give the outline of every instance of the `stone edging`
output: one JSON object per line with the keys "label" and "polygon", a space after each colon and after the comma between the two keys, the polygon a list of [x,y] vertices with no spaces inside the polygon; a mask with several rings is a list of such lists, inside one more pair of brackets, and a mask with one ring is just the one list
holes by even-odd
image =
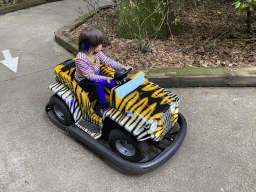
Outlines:
{"label": "stone edging", "polygon": [[[256,87],[256,67],[220,67],[218,68],[179,68],[157,69],[144,69],[134,70],[130,76],[135,73],[139,71],[139,70],[145,72],[149,80],[163,87],[222,87]],[[92,17],[96,13],[93,11],[88,13],[82,17],[78,18],[68,25],[54,32],[56,42],[70,52],[75,55],[78,53],[78,38],[70,33],[77,27],[81,25],[88,19]],[[103,10],[111,7],[114,5],[108,5],[99,8],[99,10]]]}
{"label": "stone edging", "polygon": [[28,8],[39,5],[51,2],[58,1],[62,1],[60,0],[35,0],[33,1],[32,1],[21,3],[16,4],[3,7],[4,8],[0,8],[0,15],[19,10]]}
{"label": "stone edging", "polygon": [[[76,55],[78,52],[78,38],[71,34],[70,33],[76,28],[81,25],[87,20],[92,17],[95,13],[95,11],[90,11],[92,12],[89,12],[83,16],[73,21],[73,22],[66,26],[54,32],[55,37],[55,41],[62,46],[67,50],[73,54]],[[100,9],[96,11],[107,9],[113,7],[113,5],[106,5],[108,6],[103,6],[99,8]]]}

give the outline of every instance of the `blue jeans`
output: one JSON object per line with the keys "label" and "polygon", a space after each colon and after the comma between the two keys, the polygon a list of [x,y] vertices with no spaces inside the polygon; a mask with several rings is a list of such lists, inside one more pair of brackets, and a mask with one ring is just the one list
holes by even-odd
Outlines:
{"label": "blue jeans", "polygon": [[87,79],[84,79],[80,81],[79,84],[82,88],[84,90],[86,90],[86,87],[91,86],[93,86],[95,91],[96,91],[98,102],[101,109],[107,109],[108,107],[108,106],[104,91],[104,88],[109,86],[110,90],[116,86],[117,86],[116,80],[110,83],[107,83],[105,80],[105,83],[91,81]]}

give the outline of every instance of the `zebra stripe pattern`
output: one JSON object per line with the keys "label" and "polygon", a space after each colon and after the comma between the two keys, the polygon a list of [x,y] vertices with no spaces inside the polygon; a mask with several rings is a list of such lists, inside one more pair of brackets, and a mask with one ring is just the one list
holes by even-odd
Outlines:
{"label": "zebra stripe pattern", "polygon": [[138,141],[142,141],[147,139],[151,137],[148,133],[148,127],[146,119],[143,117],[138,118],[134,118],[128,114],[120,112],[119,110],[112,108],[111,109],[107,111],[104,118],[108,117],[112,120],[119,124],[119,125],[123,127],[129,132],[136,136]]}
{"label": "zebra stripe pattern", "polygon": [[102,122],[102,118],[96,114],[94,112],[92,104],[94,104],[89,101],[88,95],[78,84],[76,80],[73,78],[71,78],[71,74],[75,69],[76,68],[71,68],[71,69],[64,72],[62,71],[63,65],[58,65],[54,68],[56,76],[56,81],[62,84],[67,87],[67,90],[70,90],[73,94],[73,100],[78,103],[77,104],[82,115],[82,118],[86,119],[91,122],[101,127]]}
{"label": "zebra stripe pattern", "polygon": [[74,98],[73,94],[67,87],[62,84],[57,82],[57,83],[54,84],[49,86],[49,89],[56,93],[59,96],[64,100],[69,108],[71,113],[73,116],[75,122],[84,117],[77,101],[74,100]]}

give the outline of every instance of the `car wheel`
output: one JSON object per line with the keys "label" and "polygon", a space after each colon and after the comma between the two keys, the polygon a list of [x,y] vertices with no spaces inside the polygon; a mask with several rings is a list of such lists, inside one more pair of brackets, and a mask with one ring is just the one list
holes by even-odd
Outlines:
{"label": "car wheel", "polygon": [[148,153],[149,151],[148,146],[146,141],[144,141],[140,142],[135,139],[135,137],[130,134],[129,133],[122,130],[116,129],[114,129],[110,132],[109,137],[109,144],[112,149],[120,156],[125,159],[129,161],[138,162],[144,159]]}
{"label": "car wheel", "polygon": [[59,96],[55,95],[53,95],[50,99],[49,103],[54,114],[58,121],[62,124],[66,126],[68,126],[73,123],[73,118],[71,114],[69,109],[66,104]]}

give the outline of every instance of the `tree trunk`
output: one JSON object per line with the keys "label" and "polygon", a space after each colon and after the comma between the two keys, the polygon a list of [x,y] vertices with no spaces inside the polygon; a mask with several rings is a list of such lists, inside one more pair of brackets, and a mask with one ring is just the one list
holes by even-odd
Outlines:
{"label": "tree trunk", "polygon": [[247,22],[246,20],[247,26],[247,31],[251,32],[252,30],[251,26],[252,22],[252,16],[251,11],[248,11],[247,14]]}

